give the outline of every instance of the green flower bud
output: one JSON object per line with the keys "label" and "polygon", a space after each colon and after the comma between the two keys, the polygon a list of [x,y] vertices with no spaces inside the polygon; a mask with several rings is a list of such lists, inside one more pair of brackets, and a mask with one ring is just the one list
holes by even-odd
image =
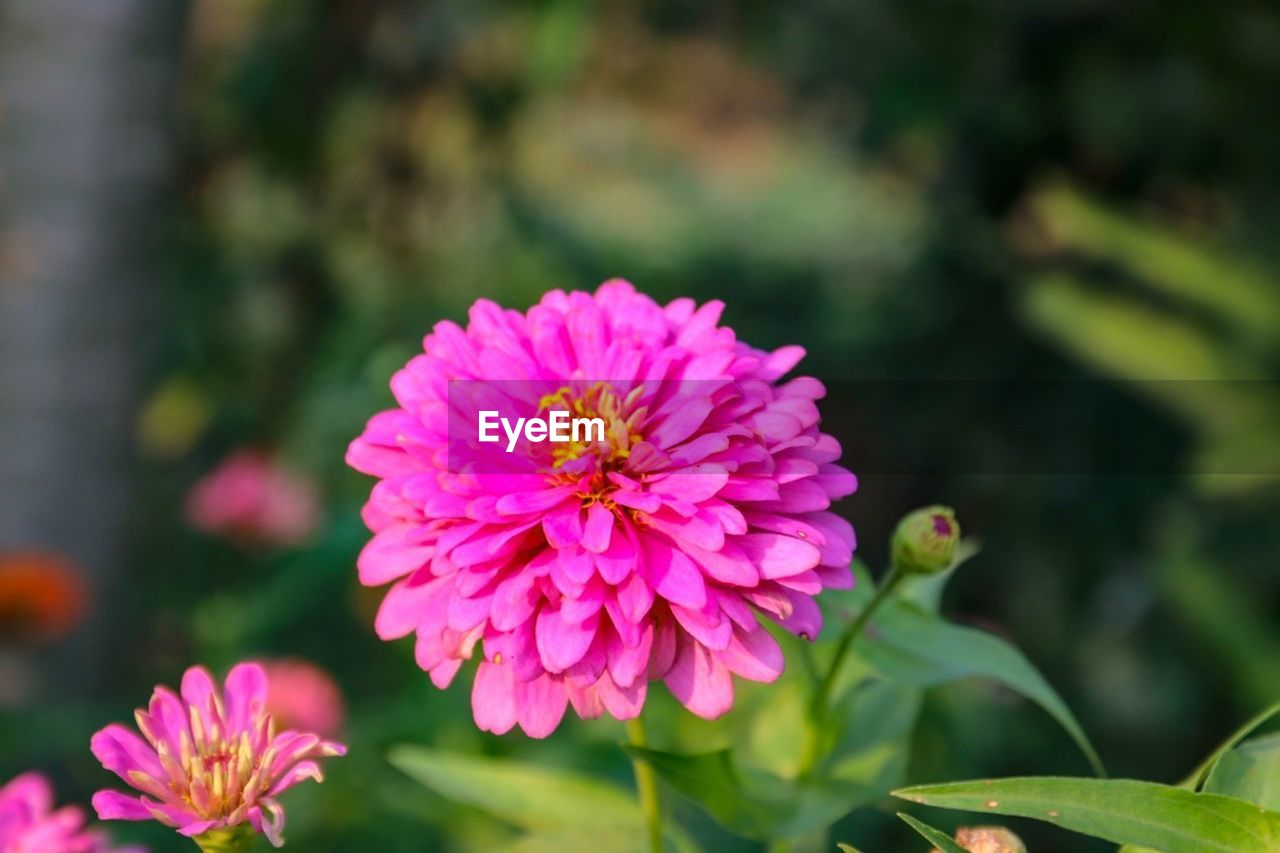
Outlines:
{"label": "green flower bud", "polygon": [[893,566],[903,573],[928,574],[939,573],[951,567],[960,538],[960,528],[952,508],[941,506],[931,506],[911,512],[899,522],[892,539],[891,556]]}

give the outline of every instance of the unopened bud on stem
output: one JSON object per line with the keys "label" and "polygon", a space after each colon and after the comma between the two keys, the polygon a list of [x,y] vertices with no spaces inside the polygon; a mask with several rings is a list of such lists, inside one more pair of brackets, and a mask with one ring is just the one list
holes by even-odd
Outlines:
{"label": "unopened bud on stem", "polygon": [[[958,829],[955,838],[957,844],[971,853],[1026,853],[1026,848],[1021,840],[1011,831],[1002,827],[972,827]],[[939,853],[936,848],[930,853]]]}
{"label": "unopened bud on stem", "polygon": [[952,508],[941,506],[931,506],[911,512],[899,522],[892,539],[891,550],[892,565],[899,571],[908,574],[935,574],[950,568],[953,563],[960,538],[960,528]]}

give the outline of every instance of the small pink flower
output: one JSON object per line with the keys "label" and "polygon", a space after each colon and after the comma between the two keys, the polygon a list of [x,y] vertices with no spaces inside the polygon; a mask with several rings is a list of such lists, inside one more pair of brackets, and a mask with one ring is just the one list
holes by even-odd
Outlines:
{"label": "small pink flower", "polygon": [[155,820],[190,837],[247,823],[278,847],[283,844],[284,811],[276,796],[303,779],[323,780],[316,758],[346,754],[345,745],[322,740],[317,734],[289,730],[277,734],[267,707],[268,682],[263,668],[256,664],[239,664],[230,671],[221,692],[204,667],[192,667],[184,674],[180,697],[161,685],[156,688],[147,710],[138,709],[134,716],[145,739],[122,725],[112,724],[93,735],[91,749],[99,761],[143,795],[131,796],[109,789],[96,792],[92,802],[101,820]]}
{"label": "small pink flower", "polygon": [[[518,725],[530,736],[545,737],[557,727],[570,704],[581,717],[635,718],[642,710],[650,681],[661,679],[680,702],[702,718],[718,718],[734,704],[734,678],[771,682],[783,671],[783,652],[762,619],[811,640],[823,625],[815,597],[824,589],[852,586],[853,529],[830,505],[856,490],[856,478],[839,464],[839,442],[821,431],[817,402],[826,392],[814,378],[782,379],[804,356],[800,346],[762,352],[719,323],[723,303],[678,299],[663,306],[617,279],[590,293],[553,291],[524,314],[481,299],[472,307],[468,326],[439,322],[418,354],[390,380],[398,407],[375,415],[346,454],[351,467],[378,478],[362,516],[374,534],[357,561],[361,583],[390,586],[376,618],[376,631],[385,641],[416,633],[416,662],[443,689],[473,655],[481,658],[472,688],[473,715],[479,728],[501,734]],[[561,409],[607,422],[603,436],[572,444],[529,444],[517,455],[475,443],[476,413],[469,400],[516,418]]]}
{"label": "small pink flower", "polygon": [[189,522],[202,532],[226,537],[245,544],[294,545],[306,539],[317,526],[319,518],[319,499],[312,484],[255,450],[242,450],[231,454],[194,486],[188,497],[186,511]]}
{"label": "small pink flower", "polygon": [[44,777],[36,773],[29,773],[18,776],[0,789],[0,853],[143,853],[138,847],[114,848],[109,844],[106,834],[98,829],[86,829],[84,811],[72,805],[53,811],[53,789]]}
{"label": "small pink flower", "polygon": [[267,710],[280,727],[314,732],[324,737],[334,736],[341,730],[345,717],[343,697],[333,678],[323,669],[307,661],[298,659],[279,659],[261,662],[268,679]]}

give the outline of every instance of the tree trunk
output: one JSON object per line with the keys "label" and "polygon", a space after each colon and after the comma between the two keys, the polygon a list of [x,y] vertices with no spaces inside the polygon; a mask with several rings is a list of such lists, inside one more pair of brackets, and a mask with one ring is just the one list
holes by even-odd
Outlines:
{"label": "tree trunk", "polygon": [[63,553],[87,572],[93,589],[94,616],[56,655],[43,681],[73,694],[90,688],[103,633],[102,615],[120,572],[132,472],[133,434],[147,307],[162,269],[155,250],[161,222],[159,203],[169,170],[170,131],[184,4],[138,0],[3,0],[0,4],[0,550],[34,547]]}

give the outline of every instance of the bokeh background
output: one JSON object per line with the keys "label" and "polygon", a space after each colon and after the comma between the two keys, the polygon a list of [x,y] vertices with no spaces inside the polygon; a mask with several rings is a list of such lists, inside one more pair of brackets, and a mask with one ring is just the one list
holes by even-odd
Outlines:
{"label": "bokeh background", "polygon": [[[89,734],[198,661],[220,670],[245,657],[306,658],[341,685],[352,755],[289,800],[293,849],[409,851],[500,846],[511,832],[499,819],[442,800],[382,762],[388,745],[409,741],[574,767],[628,783],[617,724],[569,722],[546,742],[479,734],[470,721],[466,685],[439,693],[413,665],[411,643],[381,644],[370,628],[378,594],[358,587],[353,560],[366,536],[357,513],[371,483],[343,466],[345,445],[390,397],[386,381],[440,318],[460,319],[479,296],[524,309],[549,288],[584,289],[619,274],[662,301],[684,295],[727,302],[726,321],[756,346],[806,345],[805,369],[833,388],[827,417],[863,487],[841,507],[859,531],[861,559],[879,568],[895,518],[921,503],[948,502],[986,548],[952,583],[944,611],[1015,640],[1067,698],[1116,775],[1172,781],[1280,689],[1280,490],[1280,241],[1280,10],[1273,3],[837,0],[709,2],[286,0],[3,0],[0,20],[0,779],[34,767],[54,777],[61,800],[81,802],[111,780],[87,752]],[[912,780],[1088,771],[1068,740],[1034,707],[976,681],[931,691],[913,744]],[[263,452],[318,496],[313,526],[277,542],[237,527],[200,530],[185,509],[193,486],[232,452]],[[889,810],[857,812],[834,832],[868,850],[916,850]],[[718,737],[660,701],[657,731],[696,743]],[[684,806],[681,813],[710,850],[751,850]],[[1096,849],[1061,833],[1020,826],[1033,850]],[[158,828],[117,825],[117,835],[182,850]]]}

